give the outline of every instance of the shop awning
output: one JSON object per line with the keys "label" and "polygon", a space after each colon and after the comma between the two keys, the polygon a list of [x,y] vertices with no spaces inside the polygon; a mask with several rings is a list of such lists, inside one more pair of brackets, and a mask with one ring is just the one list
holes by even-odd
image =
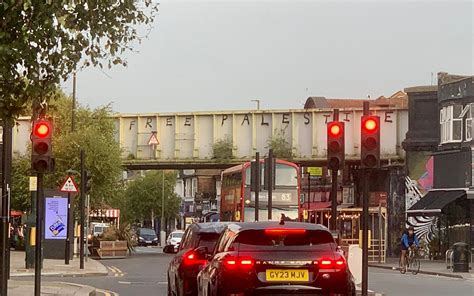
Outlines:
{"label": "shop awning", "polygon": [[330,201],[328,202],[314,202],[310,204],[310,211],[317,210],[325,209],[331,207],[331,203]]}
{"label": "shop awning", "polygon": [[422,198],[409,209],[405,212],[410,216],[430,216],[437,215],[441,214],[442,210],[451,203],[462,197],[466,196],[466,190],[431,190]]}

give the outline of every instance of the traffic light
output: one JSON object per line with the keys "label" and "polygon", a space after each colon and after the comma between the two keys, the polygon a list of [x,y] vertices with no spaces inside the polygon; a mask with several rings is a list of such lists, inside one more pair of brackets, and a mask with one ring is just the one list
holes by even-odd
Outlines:
{"label": "traffic light", "polygon": [[265,158],[264,163],[264,190],[269,190],[270,181],[271,179],[272,190],[275,190],[276,176],[276,161],[275,157],[272,156],[270,157]]}
{"label": "traffic light", "polygon": [[31,159],[32,167],[33,172],[40,173],[47,173],[52,171],[54,166],[54,160],[52,157],[52,142],[53,126],[51,121],[44,119],[34,120],[33,124],[31,136],[32,146],[32,155]]}
{"label": "traffic light", "polygon": [[250,183],[251,191],[254,192],[259,192],[261,188],[261,175],[260,177],[261,167],[259,159],[258,161],[252,161],[251,164],[251,170]]}
{"label": "traffic light", "polygon": [[361,118],[361,168],[376,168],[380,167],[380,117],[376,116],[366,115]]}
{"label": "traffic light", "polygon": [[88,171],[86,171],[85,174],[85,186],[86,192],[89,192],[91,190],[92,184],[92,174]]}
{"label": "traffic light", "polygon": [[332,170],[338,170],[344,166],[345,152],[345,129],[344,122],[336,121],[327,123],[327,154],[328,168]]}

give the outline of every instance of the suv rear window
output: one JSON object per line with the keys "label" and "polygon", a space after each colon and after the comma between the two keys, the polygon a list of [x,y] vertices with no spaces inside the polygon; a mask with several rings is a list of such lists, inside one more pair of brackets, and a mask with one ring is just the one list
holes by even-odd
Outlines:
{"label": "suv rear window", "polygon": [[219,233],[199,233],[198,236],[198,242],[196,247],[200,247],[202,246],[207,247],[208,251],[211,252],[214,250],[216,243],[220,235]]}
{"label": "suv rear window", "polygon": [[238,244],[238,248],[243,251],[250,250],[263,250],[286,249],[325,249],[330,247],[330,245],[334,243],[334,239],[330,233],[326,231],[316,230],[308,230],[303,233],[273,233],[271,234],[267,233],[263,230],[247,230],[238,234],[234,241],[234,244]]}

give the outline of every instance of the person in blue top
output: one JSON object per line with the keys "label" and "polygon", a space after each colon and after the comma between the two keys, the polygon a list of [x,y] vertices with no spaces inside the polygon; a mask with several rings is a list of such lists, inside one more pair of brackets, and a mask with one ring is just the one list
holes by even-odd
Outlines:
{"label": "person in blue top", "polygon": [[414,226],[409,226],[408,231],[404,233],[401,239],[401,258],[402,266],[406,265],[405,259],[406,257],[406,253],[409,248],[419,248],[419,241],[414,231]]}

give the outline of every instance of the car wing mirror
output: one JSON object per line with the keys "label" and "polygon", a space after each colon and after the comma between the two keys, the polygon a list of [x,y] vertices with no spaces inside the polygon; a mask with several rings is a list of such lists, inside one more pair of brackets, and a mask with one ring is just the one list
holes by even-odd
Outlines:
{"label": "car wing mirror", "polygon": [[174,254],[178,252],[178,248],[175,247],[177,246],[172,245],[168,245],[163,248],[163,252],[169,254]]}

